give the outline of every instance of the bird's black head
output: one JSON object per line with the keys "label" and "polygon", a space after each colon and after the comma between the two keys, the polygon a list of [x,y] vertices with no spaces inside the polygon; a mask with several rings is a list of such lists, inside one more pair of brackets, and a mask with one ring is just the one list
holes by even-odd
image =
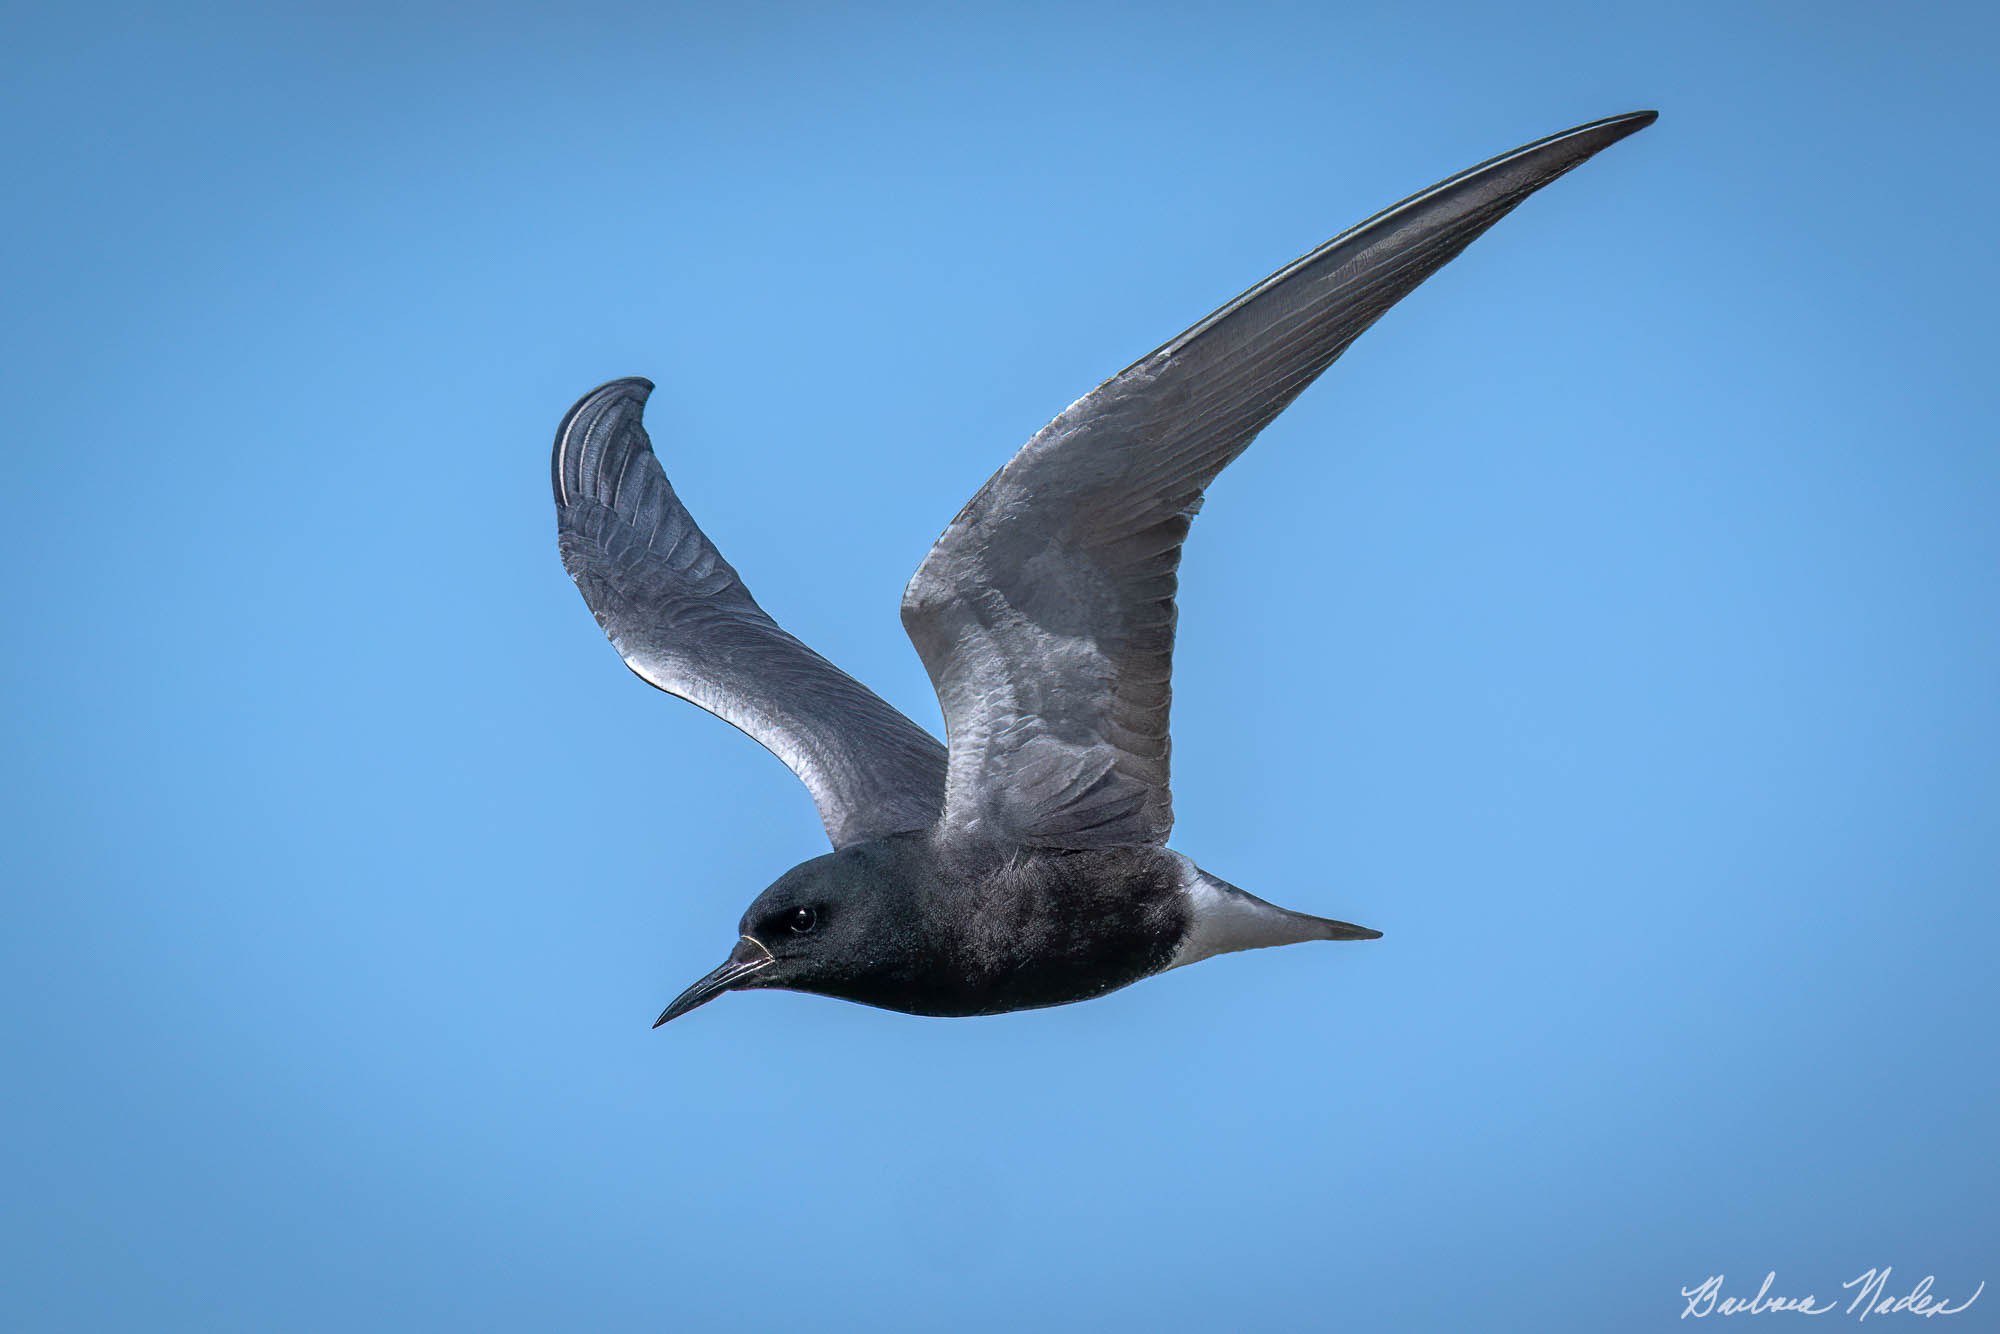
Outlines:
{"label": "bird's black head", "polygon": [[730,990],[776,988],[868,1001],[869,994],[899,978],[921,954],[908,879],[895,848],[865,846],[832,853],[795,866],[760,895],[741,918],[739,943],[722,965],[695,983],[661,1013],[655,1028]]}

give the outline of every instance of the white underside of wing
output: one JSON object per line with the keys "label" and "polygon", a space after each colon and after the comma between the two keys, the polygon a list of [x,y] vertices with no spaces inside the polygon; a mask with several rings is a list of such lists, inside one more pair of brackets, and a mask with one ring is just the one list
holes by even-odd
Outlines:
{"label": "white underside of wing", "polygon": [[825,780],[813,758],[799,747],[787,743],[787,729],[752,707],[737,694],[697,681],[668,676],[635,656],[620,655],[626,666],[643,681],[661,691],[687,701],[726,722],[755,741],[793,770],[817,802],[825,793]]}

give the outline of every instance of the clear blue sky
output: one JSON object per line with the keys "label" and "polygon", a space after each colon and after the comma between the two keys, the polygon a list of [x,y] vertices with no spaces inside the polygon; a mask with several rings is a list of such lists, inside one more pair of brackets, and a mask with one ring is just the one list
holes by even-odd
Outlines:
{"label": "clear blue sky", "polygon": [[[5,1191],[0,1325],[62,1331],[1638,1329],[1676,1324],[1678,1290],[1712,1273],[1825,1293],[1872,1264],[1958,1292],[2000,1279],[1996,938],[2000,933],[2000,458],[1995,435],[1994,18],[1970,6],[1045,6],[817,11],[404,5],[8,9],[0,121],[8,195],[0,385],[10,438],[5,600]],[[738,996],[652,1033],[662,1003],[719,959],[750,896],[823,843],[803,789],[731,728],[649,690],[621,669],[557,564],[545,455],[575,396],[617,374],[657,379],[649,420],[680,493],[775,615],[924,723],[937,711],[894,614],[901,585],[954,509],[1045,419],[1108,374],[1324,237],[1445,174],[1571,123],[1649,105],[1663,120],[1534,199],[1369,333],[1214,489],[1185,562],[1176,716],[1177,846],[1254,892],[1384,929],[1381,943],[1235,955],[1081,1006],[979,1021],[921,1020],[803,996]],[[1996,1290],[1951,1327],[1992,1327]]]}

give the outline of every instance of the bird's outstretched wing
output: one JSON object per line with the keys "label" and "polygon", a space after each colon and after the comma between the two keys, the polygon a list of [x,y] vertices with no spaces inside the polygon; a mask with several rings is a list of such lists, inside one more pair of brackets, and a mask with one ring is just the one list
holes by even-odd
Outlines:
{"label": "bird's outstretched wing", "polygon": [[1055,847],[1103,847],[1163,843],[1172,825],[1168,727],[1177,571],[1183,541],[1207,486],[1271,420],[1383,313],[1529,195],[1656,117],[1645,111],[1580,126],[1479,165],[1384,211],[1281,270],[1075,403],[1028,442],[967,504],[923,561],[904,595],[902,618],[939,694],[950,738],[944,824],[956,832]]}
{"label": "bird's outstretched wing", "polygon": [[733,724],[778,756],[806,784],[835,847],[933,824],[941,807],[946,751],[929,733],[779,627],[756,603],[737,574],[697,526],[667,481],[641,421],[652,383],[635,378],[613,381],[584,396],[567,414],[557,433],[551,466],[562,559],[589,607],[630,669],[649,684],[700,706]]}

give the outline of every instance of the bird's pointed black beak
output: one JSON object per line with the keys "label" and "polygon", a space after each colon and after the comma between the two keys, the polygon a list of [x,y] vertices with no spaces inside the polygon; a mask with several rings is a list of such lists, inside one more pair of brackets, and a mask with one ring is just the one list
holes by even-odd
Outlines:
{"label": "bird's pointed black beak", "polygon": [[725,992],[745,985],[748,979],[776,961],[764,944],[745,934],[725,962],[689,987],[660,1014],[652,1027],[658,1027],[695,1009]]}

